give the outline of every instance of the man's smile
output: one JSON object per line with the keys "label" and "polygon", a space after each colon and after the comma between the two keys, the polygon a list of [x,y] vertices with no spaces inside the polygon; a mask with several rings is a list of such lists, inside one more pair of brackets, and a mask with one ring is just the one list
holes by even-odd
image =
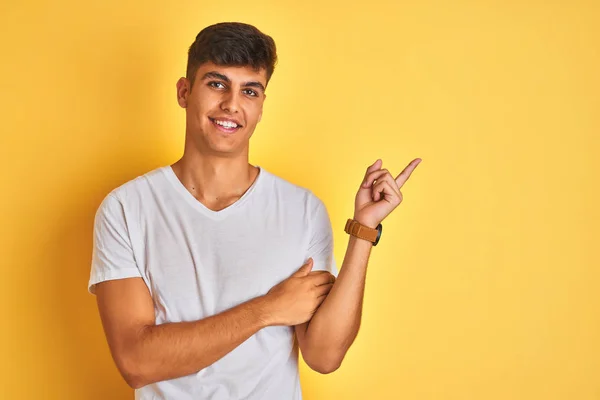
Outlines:
{"label": "man's smile", "polygon": [[220,130],[224,132],[231,133],[235,132],[243,126],[236,121],[231,119],[223,118],[214,118],[208,117],[215,127]]}

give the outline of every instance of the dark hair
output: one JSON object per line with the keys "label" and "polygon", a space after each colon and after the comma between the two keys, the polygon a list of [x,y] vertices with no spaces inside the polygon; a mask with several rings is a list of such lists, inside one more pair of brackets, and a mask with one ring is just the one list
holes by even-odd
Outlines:
{"label": "dark hair", "polygon": [[186,77],[193,86],[197,70],[201,64],[210,61],[217,65],[230,66],[249,66],[257,70],[265,67],[268,83],[274,70],[277,59],[275,42],[271,37],[263,33],[253,26],[248,24],[236,22],[223,22],[206,27],[198,33],[194,42],[189,48]]}

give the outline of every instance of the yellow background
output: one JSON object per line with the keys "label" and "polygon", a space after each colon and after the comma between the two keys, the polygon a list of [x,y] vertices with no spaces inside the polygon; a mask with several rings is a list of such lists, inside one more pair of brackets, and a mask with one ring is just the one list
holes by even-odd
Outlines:
{"label": "yellow background", "polygon": [[177,2],[111,0],[99,2],[4,2],[0,7],[1,168],[0,397],[7,399],[133,399],[133,392],[119,376],[108,351],[93,296],[88,294],[93,216],[102,198],[113,188],[152,169],[174,162],[183,154],[184,110],[177,105],[175,83],[185,72],[187,49],[201,28],[214,22],[234,20],[252,23],[275,38],[280,60],[267,92],[264,118],[251,140],[251,162],[314,191],[326,203],[335,230],[335,257],[341,265],[348,239],[342,228],[353,210],[353,199],[367,166],[379,157],[395,175],[416,156],[424,159],[403,189],[404,201],[384,222],[383,238],[370,257],[362,330],[338,372],[321,376],[301,365],[304,399],[502,399],[600,399],[599,191],[600,153],[600,3],[591,1],[371,1],[359,3],[325,0],[286,3],[281,1]]}

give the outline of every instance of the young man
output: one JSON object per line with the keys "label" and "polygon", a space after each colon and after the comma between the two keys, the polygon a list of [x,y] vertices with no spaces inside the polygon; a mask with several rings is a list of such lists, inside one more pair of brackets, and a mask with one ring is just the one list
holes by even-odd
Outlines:
{"label": "young man", "polygon": [[183,157],[174,164],[155,169],[116,188],[104,198],[95,216],[93,257],[88,290],[97,296],[99,312],[111,353],[122,376],[135,391],[135,399],[301,399],[298,372],[298,347],[309,367],[323,374],[337,370],[359,329],[367,261],[372,247],[381,233],[381,222],[401,201],[400,188],[420,160],[416,159],[395,180],[378,160],[370,166],[355,199],[355,212],[345,229],[351,234],[339,278],[333,252],[332,228],[324,203],[307,189],[295,185],[248,161],[249,140],[262,114],[266,88],[277,60],[274,40],[249,24],[221,23],[202,29],[189,50],[187,76],[177,81],[177,101],[186,111],[186,139]]}

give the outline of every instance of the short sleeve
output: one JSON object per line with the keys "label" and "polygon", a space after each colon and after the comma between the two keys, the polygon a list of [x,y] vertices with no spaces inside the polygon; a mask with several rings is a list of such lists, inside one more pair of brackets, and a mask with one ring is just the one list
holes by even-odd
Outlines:
{"label": "short sleeve", "polygon": [[93,231],[93,247],[90,278],[88,284],[88,292],[95,295],[95,284],[103,281],[142,276],[135,260],[124,209],[119,199],[110,193],[104,199],[96,212]]}
{"label": "short sleeve", "polygon": [[330,219],[324,203],[317,197],[311,194],[310,233],[308,252],[306,259],[313,257],[313,271],[322,270],[326,270],[338,277],[338,270],[336,261],[333,252],[334,248],[332,227]]}

